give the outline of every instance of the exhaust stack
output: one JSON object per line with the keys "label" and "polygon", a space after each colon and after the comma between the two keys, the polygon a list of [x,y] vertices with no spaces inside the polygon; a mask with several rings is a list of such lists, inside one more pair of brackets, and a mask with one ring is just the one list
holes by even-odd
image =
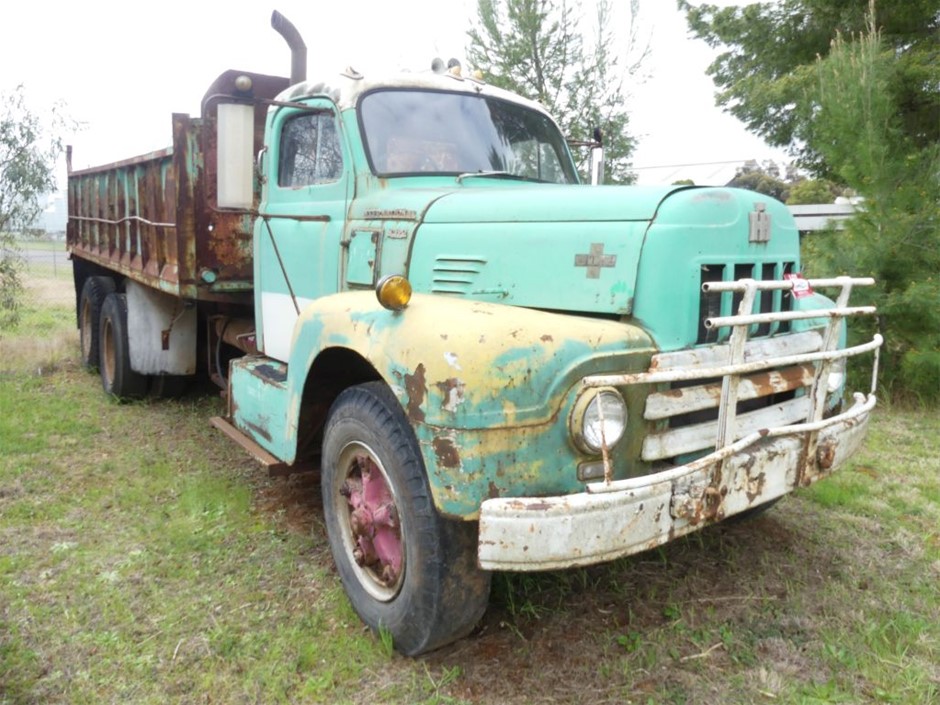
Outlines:
{"label": "exhaust stack", "polygon": [[282,35],[291,50],[291,71],[290,80],[292,85],[299,83],[306,80],[307,48],[298,30],[285,16],[275,10],[272,14],[271,21],[272,28]]}

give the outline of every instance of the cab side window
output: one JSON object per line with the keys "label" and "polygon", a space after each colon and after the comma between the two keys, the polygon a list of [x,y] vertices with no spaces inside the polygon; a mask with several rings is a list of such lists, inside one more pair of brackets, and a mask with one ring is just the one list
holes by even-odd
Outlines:
{"label": "cab side window", "polygon": [[279,156],[278,185],[287,189],[334,182],[339,179],[343,172],[342,156],[334,116],[331,112],[318,112],[299,115],[285,122],[281,134]]}

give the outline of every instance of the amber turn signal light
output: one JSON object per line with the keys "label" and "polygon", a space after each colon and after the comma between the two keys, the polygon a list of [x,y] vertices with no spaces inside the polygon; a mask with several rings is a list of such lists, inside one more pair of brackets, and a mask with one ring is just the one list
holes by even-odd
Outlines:
{"label": "amber turn signal light", "polygon": [[395,311],[403,310],[409,303],[412,293],[412,288],[410,283],[404,275],[389,275],[382,278],[376,286],[376,295],[379,302],[384,308]]}

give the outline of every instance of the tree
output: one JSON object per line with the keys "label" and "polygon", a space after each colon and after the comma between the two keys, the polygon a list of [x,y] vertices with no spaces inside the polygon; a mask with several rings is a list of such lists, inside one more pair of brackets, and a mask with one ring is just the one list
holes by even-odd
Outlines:
{"label": "tree", "polygon": [[[60,109],[53,108],[50,120],[44,122],[38,115],[27,108],[24,89],[21,84],[11,93],[0,97],[0,322],[6,326],[15,324],[18,319],[18,309],[22,287],[19,274],[20,258],[15,237],[32,226],[41,211],[39,198],[55,189],[54,169],[63,144],[57,133],[64,125]],[[52,137],[47,131],[46,124],[52,128]]]}
{"label": "tree", "polygon": [[837,189],[830,181],[815,179],[803,179],[791,184],[786,202],[789,205],[822,204],[832,203],[837,194]]}
{"label": "tree", "polygon": [[[816,58],[826,57],[837,34],[848,37],[865,32],[870,0],[782,0],[750,4],[743,7],[719,7],[708,3],[695,7],[687,0],[677,0],[694,35],[721,51],[708,70],[719,90],[716,101],[772,145],[791,148],[799,157],[801,165],[822,177],[831,176],[831,165],[823,157],[816,133],[816,105],[804,99],[816,83]],[[876,11],[884,47],[895,53],[895,80],[885,88],[891,104],[900,117],[896,127],[918,147],[927,147],[940,141],[940,63],[937,59],[937,38],[940,33],[940,13],[937,0],[905,0],[901,2],[881,2]]]}
{"label": "tree", "polygon": [[[490,83],[526,96],[545,105],[554,116],[569,140],[591,141],[594,127],[600,127],[606,148],[608,182],[629,183],[635,179],[628,169],[636,141],[628,132],[629,117],[625,105],[624,79],[638,70],[646,51],[636,52],[637,42],[636,18],[640,0],[629,1],[629,31],[623,51],[618,52],[616,39],[609,28],[611,12],[608,0],[597,0],[593,35],[587,36],[581,31],[580,6],[561,0],[478,0],[478,17],[468,34],[470,42],[466,55],[473,66],[483,71]],[[579,168],[583,176],[587,170],[588,155],[578,153]]]}
{"label": "tree", "polygon": [[735,176],[726,186],[747,189],[767,195],[782,201],[786,201],[789,191],[789,185],[781,179],[779,167],[773,161],[767,161],[762,167],[754,160],[749,160],[743,166],[738,168]]}
{"label": "tree", "polygon": [[907,69],[893,45],[886,44],[871,15],[867,32],[850,40],[837,36],[828,55],[817,62],[815,87],[809,98],[818,109],[813,132],[820,155],[840,179],[864,196],[862,211],[848,223],[842,233],[812,239],[807,253],[810,266],[820,268],[819,274],[832,271],[874,276],[876,288],[857,292],[880,308],[876,326],[886,341],[881,364],[883,386],[896,393],[914,395],[925,401],[940,402],[940,191],[940,143],[923,147],[921,135],[909,132],[910,121],[899,111],[892,90]]}

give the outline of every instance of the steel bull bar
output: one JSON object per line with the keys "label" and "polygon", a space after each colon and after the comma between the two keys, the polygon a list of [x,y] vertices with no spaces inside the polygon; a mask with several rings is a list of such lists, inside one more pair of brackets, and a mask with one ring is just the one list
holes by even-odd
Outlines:
{"label": "steel bull bar", "polygon": [[[874,285],[874,279],[840,277],[831,279],[715,282],[703,284],[703,291],[735,292],[742,296],[737,315],[706,319],[706,328],[731,328],[728,344],[657,354],[644,373],[593,375],[582,379],[581,388],[702,381],[702,386],[679,395],[683,402],[702,409],[717,396],[718,419],[690,429],[669,429],[644,440],[642,458],[662,469],[649,475],[613,480],[613,448],[602,448],[604,480],[586,484],[584,492],[559,496],[486,499],[481,506],[478,557],[482,569],[510,571],[550,570],[599,563],[653,548],[711,523],[765,503],[832,473],[857,451],[863,440],[874,405],[881,335],[861,345],[838,350],[841,322],[847,317],[874,314],[874,307],[848,307],[852,287]],[[854,393],[851,408],[836,414],[826,404],[834,364],[870,352],[875,354],[869,394]],[[799,369],[804,368],[802,394],[758,412],[738,413],[738,402],[755,396],[753,379],[769,380],[771,375],[793,378],[800,374],[778,375],[780,368]],[[752,314],[757,292],[780,290],[811,292],[818,288],[839,288],[834,307]],[[749,329],[765,323],[829,319],[822,329],[749,341]],[[693,461],[668,465],[665,460],[694,448],[705,437],[707,445]],[[644,417],[662,420],[670,411],[658,411],[653,397],[676,398],[676,394],[651,393]]]}

